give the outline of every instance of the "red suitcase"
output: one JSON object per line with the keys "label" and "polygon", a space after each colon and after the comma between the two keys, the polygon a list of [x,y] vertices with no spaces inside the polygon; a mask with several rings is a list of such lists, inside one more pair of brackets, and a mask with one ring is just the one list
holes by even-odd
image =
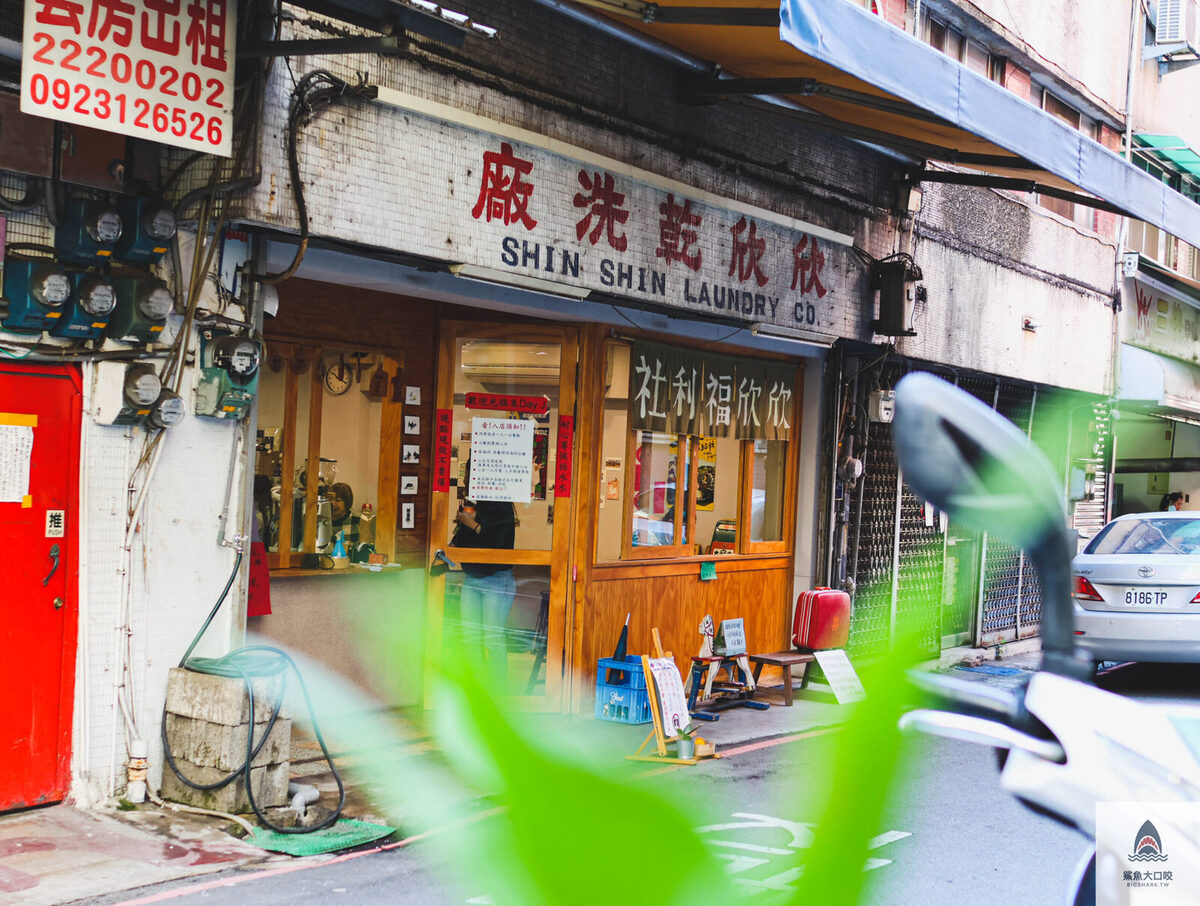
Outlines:
{"label": "red suitcase", "polygon": [[793,631],[793,643],[796,648],[819,650],[845,647],[848,640],[851,607],[849,593],[821,586],[799,594],[794,614]]}

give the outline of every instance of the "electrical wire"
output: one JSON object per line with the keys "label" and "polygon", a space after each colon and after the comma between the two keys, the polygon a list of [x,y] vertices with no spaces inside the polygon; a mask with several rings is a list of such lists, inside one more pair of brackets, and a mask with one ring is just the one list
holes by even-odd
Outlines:
{"label": "electrical wire", "polygon": [[[239,546],[230,576],[219,598],[185,652],[178,666],[193,672],[243,680],[248,700],[248,724],[245,759],[239,767],[220,780],[206,784],[191,780],[182,773],[170,748],[167,731],[167,712],[164,706],[161,725],[162,746],[166,763],[182,782],[195,789],[206,791],[220,789],[241,778],[245,781],[246,796],[255,815],[270,830],[287,834],[311,833],[333,825],[340,816],[346,800],[345,784],[336,768],[319,726],[307,687],[295,662],[287,653],[275,647],[258,645],[243,647],[218,658],[193,657],[192,654],[219,611],[240,569],[244,553]],[[256,801],[251,780],[251,766],[268,739],[281,711],[289,669],[295,672],[312,724],[315,736],[339,790],[338,805],[324,820],[310,827],[282,827],[269,820]],[[276,683],[272,713],[257,742],[253,739],[256,724],[254,678],[274,677]]]}
{"label": "electrical wire", "polygon": [[295,274],[307,252],[310,234],[310,227],[299,167],[298,150],[299,131],[322,109],[351,98],[374,98],[378,87],[366,83],[364,75],[360,74],[358,83],[353,85],[326,70],[318,69],[305,74],[296,85],[289,105],[287,143],[288,164],[293,197],[299,223],[299,240],[292,262],[281,272],[258,277],[261,284],[275,284],[285,281]]}

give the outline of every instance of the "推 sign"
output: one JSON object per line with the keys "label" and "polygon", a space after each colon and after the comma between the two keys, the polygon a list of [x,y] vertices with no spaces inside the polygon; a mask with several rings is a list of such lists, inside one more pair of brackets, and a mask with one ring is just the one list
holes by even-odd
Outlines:
{"label": "\u63a8 sign", "polygon": [[27,113],[226,156],[231,154],[236,0],[26,0],[23,39],[21,111]]}

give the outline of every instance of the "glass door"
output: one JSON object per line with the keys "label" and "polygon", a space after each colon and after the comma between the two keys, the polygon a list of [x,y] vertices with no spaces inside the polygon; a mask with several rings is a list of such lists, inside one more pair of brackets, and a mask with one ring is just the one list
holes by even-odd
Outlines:
{"label": "glass door", "polygon": [[430,562],[441,548],[458,567],[432,579],[427,637],[428,664],[447,657],[470,658],[493,692],[526,709],[559,709],[569,634],[566,627],[575,449],[575,410],[578,332],[571,328],[488,325],[444,322],[438,366],[438,396],[434,422]]}

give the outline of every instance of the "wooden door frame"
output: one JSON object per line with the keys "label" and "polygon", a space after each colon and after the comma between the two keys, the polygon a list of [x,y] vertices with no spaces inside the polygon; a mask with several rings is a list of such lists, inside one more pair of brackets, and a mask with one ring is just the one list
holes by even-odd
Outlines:
{"label": "wooden door frame", "polygon": [[[557,712],[562,709],[571,690],[570,669],[574,648],[572,571],[574,563],[572,553],[578,483],[579,435],[576,386],[580,369],[580,332],[578,327],[530,323],[503,324],[496,322],[478,323],[443,318],[439,323],[434,411],[453,410],[457,348],[458,340],[464,336],[520,342],[555,342],[560,346],[560,366],[558,414],[576,419],[572,442],[572,495],[550,498],[555,514],[550,551],[531,551],[458,548],[454,551],[470,555],[470,562],[546,566],[550,573],[550,610],[546,638],[545,692],[542,696],[508,695],[500,697],[504,704],[520,710]],[[429,577],[426,608],[424,704],[431,707],[431,692],[436,675],[435,661],[442,649],[443,636],[445,576]],[[427,546],[427,567],[433,565],[436,552],[447,547],[442,535],[449,516],[450,492],[433,491],[431,487]],[[559,425],[554,425],[549,443],[554,443]]]}

